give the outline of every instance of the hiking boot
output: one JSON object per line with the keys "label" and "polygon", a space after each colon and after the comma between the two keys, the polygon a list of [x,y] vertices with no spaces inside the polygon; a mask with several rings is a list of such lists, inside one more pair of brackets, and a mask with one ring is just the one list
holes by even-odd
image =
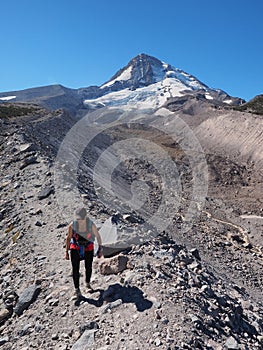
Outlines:
{"label": "hiking boot", "polygon": [[75,288],[74,296],[77,300],[81,298],[82,296],[82,295],[79,288],[77,288],[76,290]]}
{"label": "hiking boot", "polygon": [[86,288],[91,291],[93,290],[93,289],[90,283],[88,281],[86,284]]}

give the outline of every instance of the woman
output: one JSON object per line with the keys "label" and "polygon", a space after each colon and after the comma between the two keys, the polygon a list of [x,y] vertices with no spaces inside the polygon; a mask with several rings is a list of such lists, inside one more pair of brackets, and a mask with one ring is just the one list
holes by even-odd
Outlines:
{"label": "woman", "polygon": [[66,254],[65,256],[66,260],[69,260],[69,250],[72,265],[73,279],[74,284],[75,288],[75,294],[77,298],[81,297],[81,294],[79,286],[79,277],[80,261],[83,260],[85,261],[86,280],[86,285],[89,290],[92,289],[90,283],[91,276],[92,272],[92,265],[94,253],[94,242],[96,237],[96,239],[99,247],[97,253],[97,257],[102,257],[103,255],[102,242],[101,237],[98,231],[96,225],[92,221],[87,215],[86,209],[82,207],[76,210],[76,219],[71,223],[68,228],[68,234],[66,240]]}

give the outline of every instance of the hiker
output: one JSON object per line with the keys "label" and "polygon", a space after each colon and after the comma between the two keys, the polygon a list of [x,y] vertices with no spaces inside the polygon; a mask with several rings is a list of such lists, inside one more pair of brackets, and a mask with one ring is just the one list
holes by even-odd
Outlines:
{"label": "hiker", "polygon": [[97,257],[100,258],[103,256],[102,240],[96,226],[92,221],[87,215],[86,209],[82,207],[76,210],[76,219],[70,224],[68,228],[68,232],[66,240],[66,252],[65,259],[68,260],[70,258],[72,265],[73,280],[75,289],[75,295],[78,299],[81,295],[79,284],[79,277],[80,261],[84,260],[85,264],[86,280],[86,285],[87,289],[92,290],[90,283],[91,276],[92,272],[92,265],[94,253],[94,242],[96,237],[98,245]]}

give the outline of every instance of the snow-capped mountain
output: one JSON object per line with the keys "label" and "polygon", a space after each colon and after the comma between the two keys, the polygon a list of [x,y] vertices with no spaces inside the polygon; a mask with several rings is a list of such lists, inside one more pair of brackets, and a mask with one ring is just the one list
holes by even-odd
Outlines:
{"label": "snow-capped mountain", "polygon": [[186,73],[179,69],[173,67],[168,64],[161,61],[153,57],[149,56],[145,54],[140,54],[132,59],[127,65],[119,71],[107,82],[100,87],[103,89],[107,87],[112,91],[127,88],[131,88],[135,89],[157,83],[167,79],[174,79],[175,82],[182,83],[185,87],[189,87],[192,89],[202,89],[208,87],[202,83],[192,76]]}
{"label": "snow-capped mountain", "polygon": [[153,109],[158,108],[165,104],[170,98],[182,96],[198,90],[203,92],[204,97],[208,100],[218,99],[222,102],[229,104],[233,104],[237,103],[236,99],[231,97],[220,90],[211,89],[206,85],[193,76],[181,70],[146,54],[140,54],[132,59],[125,67],[120,70],[108,81],[101,86],[98,90],[99,97],[85,98],[83,103],[90,108],[96,108],[104,106],[115,106],[139,108],[149,108]]}
{"label": "snow-capped mountain", "polygon": [[91,86],[84,88],[72,89],[59,85],[55,85],[40,87],[17,91],[0,93],[0,102],[31,102],[39,104],[49,109],[65,108],[71,112],[76,113],[83,109],[94,109],[106,106],[119,106],[123,108],[152,109],[158,109],[172,99],[179,98],[193,94],[209,102],[224,105],[235,105],[240,104],[245,101],[232,97],[220,89],[212,89],[193,76],[158,59],[145,54],[140,54],[132,59],[125,67],[121,69],[109,80],[100,86]]}

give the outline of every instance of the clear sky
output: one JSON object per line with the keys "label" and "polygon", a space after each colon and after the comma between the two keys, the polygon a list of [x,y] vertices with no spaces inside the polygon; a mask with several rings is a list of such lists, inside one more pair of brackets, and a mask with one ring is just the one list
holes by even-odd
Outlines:
{"label": "clear sky", "polygon": [[218,1],[208,0],[133,0],[129,1],[121,0],[0,0],[0,33],[1,38],[0,73],[0,92],[59,83],[70,88],[86,87],[92,85],[100,85],[106,81],[119,69],[126,65],[130,59],[140,53],[145,53],[153,56],[193,75],[212,88],[220,88],[233,96],[237,96],[248,100],[263,92],[263,0],[222,0]]}

